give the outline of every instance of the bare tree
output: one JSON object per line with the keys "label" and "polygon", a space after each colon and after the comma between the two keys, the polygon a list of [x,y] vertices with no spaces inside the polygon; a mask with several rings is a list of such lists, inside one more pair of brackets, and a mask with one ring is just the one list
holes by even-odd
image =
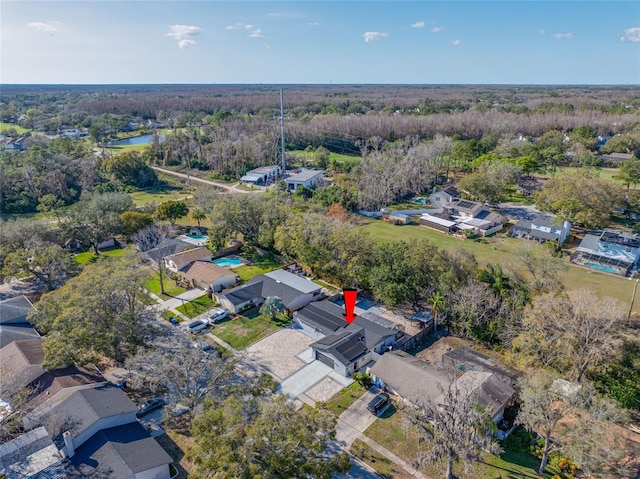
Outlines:
{"label": "bare tree", "polygon": [[561,380],[555,375],[538,371],[523,378],[520,383],[521,389],[520,397],[522,404],[516,421],[528,429],[541,435],[544,441],[542,448],[542,456],[538,471],[540,475],[545,473],[549,458],[552,453],[560,453],[569,457],[583,470],[595,477],[611,477],[612,471],[626,468],[629,459],[634,454],[632,445],[625,443],[614,430],[614,423],[624,420],[625,416],[612,402],[596,397],[594,392],[589,386],[576,384]]}
{"label": "bare tree", "polygon": [[487,422],[491,420],[489,416],[483,408],[479,407],[477,394],[459,386],[452,380],[449,386],[442,391],[442,395],[437,402],[432,402],[424,394],[415,404],[415,408],[408,408],[407,421],[404,427],[413,427],[417,429],[420,443],[428,443],[431,447],[426,451],[420,453],[416,460],[416,464],[433,463],[446,463],[445,479],[453,479],[453,463],[461,460],[467,472],[470,463],[479,457],[483,450],[495,453],[501,452],[500,448],[488,431]]}
{"label": "bare tree", "polygon": [[[146,252],[159,246],[167,239],[172,238],[174,229],[171,225],[160,225],[154,223],[142,229],[133,235],[131,239],[135,242],[141,252]],[[164,275],[165,271],[164,262],[164,257],[174,252],[167,249],[166,251],[159,250],[157,254],[153,255],[152,261],[158,274],[159,281],[162,294],[165,294],[164,285]]]}
{"label": "bare tree", "polygon": [[[562,260],[553,255],[553,251],[549,248],[530,241],[520,242],[514,253],[514,257],[517,258],[517,262],[510,267],[510,271],[516,280],[535,292],[539,293],[556,289],[561,285],[559,275],[566,267]],[[523,265],[531,277],[531,279],[526,278],[520,270]]]}
{"label": "bare tree", "polygon": [[571,377],[580,382],[587,371],[602,364],[612,353],[622,333],[628,326],[627,319],[621,304],[617,300],[608,297],[600,298],[592,291],[584,289],[557,296],[547,294],[537,297],[523,318],[522,331],[515,341],[517,347],[536,358],[539,363],[554,367],[560,371],[570,371]]}

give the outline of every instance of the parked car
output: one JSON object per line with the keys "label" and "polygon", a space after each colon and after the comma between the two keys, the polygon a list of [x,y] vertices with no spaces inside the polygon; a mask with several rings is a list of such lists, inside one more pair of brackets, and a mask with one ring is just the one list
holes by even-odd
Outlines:
{"label": "parked car", "polygon": [[217,310],[209,317],[209,321],[211,324],[215,324],[221,322],[221,321],[229,316],[229,311],[225,309],[219,309],[221,310]]}
{"label": "parked car", "polygon": [[212,345],[205,341],[201,341],[197,342],[194,342],[193,345],[194,348],[202,350],[204,353],[208,354],[212,354],[216,352],[217,351]]}
{"label": "parked car", "polygon": [[170,323],[173,325],[178,325],[179,323],[179,321],[173,316],[172,315],[169,319]]}
{"label": "parked car", "polygon": [[194,334],[199,332],[203,330],[207,327],[207,323],[204,322],[200,320],[196,320],[190,323],[189,322],[188,328],[189,332]]}
{"label": "parked car", "polygon": [[375,415],[377,415],[390,401],[390,396],[386,393],[379,393],[370,401],[367,407],[368,411]]}
{"label": "parked car", "polygon": [[162,408],[165,404],[164,399],[160,398],[155,398],[146,402],[142,405],[140,407],[136,413],[136,418],[141,418],[147,414],[157,409]]}

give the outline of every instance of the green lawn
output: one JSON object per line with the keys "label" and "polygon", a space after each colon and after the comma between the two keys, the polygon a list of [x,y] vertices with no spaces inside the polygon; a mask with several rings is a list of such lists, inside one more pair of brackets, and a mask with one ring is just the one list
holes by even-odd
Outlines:
{"label": "green lawn", "polygon": [[27,132],[31,131],[31,130],[20,126],[9,123],[4,122],[0,122],[0,133],[10,129],[14,129],[19,135],[21,135]]}
{"label": "green lawn", "polygon": [[179,286],[172,279],[165,277],[163,279],[165,294],[161,293],[160,283],[157,272],[145,280],[144,287],[151,292],[163,299],[169,299],[182,293],[186,291],[186,289]]}
{"label": "green lawn", "polygon": [[351,446],[350,451],[353,455],[371,467],[386,479],[391,479],[397,474],[399,475],[403,473],[403,469],[388,458],[380,454],[369,446],[364,442],[358,439],[356,439]]}
{"label": "green lawn", "polygon": [[[428,450],[428,443],[418,444],[418,435],[414,430],[410,430],[405,433],[403,411],[391,407],[365,431],[365,435],[410,463],[417,455],[420,449]],[[523,478],[540,479],[536,472],[536,468],[540,462],[532,456],[526,453],[511,451],[507,451],[500,457],[483,453],[481,460],[473,464],[470,476],[475,479],[516,478]],[[426,465],[421,470],[430,477],[442,477],[444,469],[443,465]],[[457,477],[463,477],[463,466],[459,464],[454,464],[454,472]],[[552,476],[552,472],[545,474],[547,478]]]}
{"label": "green lawn", "polygon": [[356,382],[355,382],[340,391],[327,401],[323,403],[319,406],[333,413],[336,417],[349,407],[360,397],[365,393],[366,389]]}
{"label": "green lawn", "polygon": [[150,144],[135,144],[133,145],[122,145],[106,146],[105,149],[112,152],[117,155],[126,151],[144,151]]}
{"label": "green lawn", "polygon": [[213,308],[215,305],[214,301],[206,294],[191,301],[187,302],[182,305],[177,307],[176,310],[182,313],[188,317],[193,318]]}
{"label": "green lawn", "polygon": [[[329,157],[329,161],[334,160],[339,163],[343,165],[348,164],[356,164],[362,161],[362,156],[354,156],[342,154],[335,153],[331,152]],[[309,152],[302,150],[294,150],[292,151],[286,152],[297,158],[305,159],[306,161],[313,162],[314,158],[315,152]]]}
{"label": "green lawn", "polygon": [[254,312],[246,316],[242,315],[232,319],[228,319],[215,325],[212,333],[236,349],[243,349],[257,341],[280,329],[284,321],[272,321],[270,317]]}
{"label": "green lawn", "polygon": [[[475,255],[480,266],[484,266],[488,264],[501,264],[505,269],[519,263],[518,258],[514,253],[521,240],[507,237],[503,232],[490,238],[477,240],[464,240],[415,224],[398,226],[385,223],[380,220],[369,220],[368,224],[361,228],[378,241],[393,241],[417,239],[427,239],[440,249],[444,249],[459,246],[470,251]],[[600,297],[609,296],[617,299],[624,304],[630,304],[634,283],[629,279],[579,267],[569,263],[569,258],[567,254],[564,258],[567,267],[560,275],[561,282],[567,290],[586,288],[593,289]],[[640,301],[635,301],[633,312],[640,314]]]}
{"label": "green lawn", "polygon": [[265,256],[260,256],[256,254],[250,255],[242,255],[252,263],[245,266],[241,266],[233,269],[233,272],[239,275],[242,281],[246,281],[259,274],[263,274],[275,270],[283,265],[276,259],[269,255]]}
{"label": "green lawn", "polygon": [[84,265],[90,263],[94,263],[101,257],[118,257],[122,255],[126,248],[113,248],[115,249],[105,250],[101,251],[99,255],[94,254],[93,250],[77,254],[74,258],[76,263],[80,265]]}
{"label": "green lawn", "polygon": [[179,200],[192,195],[188,193],[185,193],[182,189],[169,186],[165,186],[160,188],[140,190],[129,194],[132,199],[133,203],[137,206],[153,203],[160,203],[172,200]]}

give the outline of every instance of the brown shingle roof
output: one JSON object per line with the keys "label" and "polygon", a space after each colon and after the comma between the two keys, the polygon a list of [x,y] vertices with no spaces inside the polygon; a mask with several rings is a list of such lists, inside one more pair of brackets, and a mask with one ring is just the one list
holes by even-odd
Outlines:
{"label": "brown shingle roof", "polygon": [[201,260],[206,257],[211,258],[211,254],[209,250],[205,247],[199,247],[177,253],[167,257],[166,260],[170,260],[179,265],[189,263],[194,261]]}
{"label": "brown shingle roof", "polygon": [[202,261],[194,261],[194,262],[183,268],[179,271],[179,274],[188,280],[194,280],[206,283],[211,283],[222,277],[235,274],[228,269],[210,262]]}

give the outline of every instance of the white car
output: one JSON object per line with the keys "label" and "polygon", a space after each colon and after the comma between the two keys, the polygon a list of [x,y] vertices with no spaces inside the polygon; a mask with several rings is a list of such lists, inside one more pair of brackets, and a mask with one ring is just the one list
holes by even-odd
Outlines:
{"label": "white car", "polygon": [[218,309],[220,310],[215,310],[208,320],[210,324],[215,324],[220,322],[224,319],[228,317],[229,313],[229,311],[225,309]]}
{"label": "white car", "polygon": [[192,322],[187,325],[189,332],[194,334],[199,332],[203,330],[207,327],[207,323],[204,322],[199,320],[196,320]]}

